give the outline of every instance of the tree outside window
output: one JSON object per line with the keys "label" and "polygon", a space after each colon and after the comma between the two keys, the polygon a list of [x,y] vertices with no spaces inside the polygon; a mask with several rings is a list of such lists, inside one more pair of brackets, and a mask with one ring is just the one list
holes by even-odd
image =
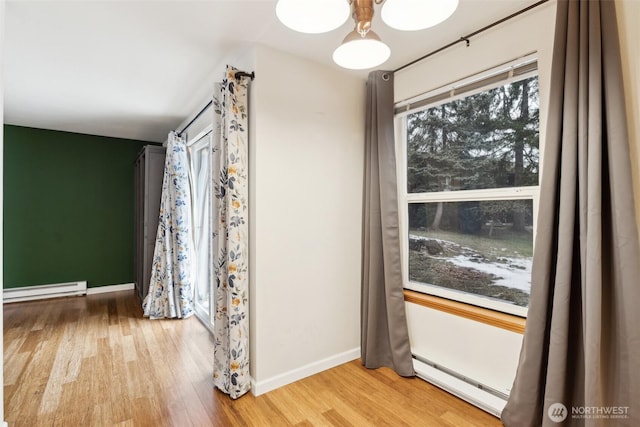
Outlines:
{"label": "tree outside window", "polygon": [[490,307],[507,307],[506,311],[523,314],[522,310],[509,310],[508,306],[527,308],[531,283],[531,263],[533,254],[534,212],[539,180],[539,111],[538,78],[532,75],[462,97],[452,98],[404,116],[406,133],[405,145],[406,183],[408,278],[416,290],[438,293],[438,289],[447,290],[446,296],[467,295],[460,300]]}

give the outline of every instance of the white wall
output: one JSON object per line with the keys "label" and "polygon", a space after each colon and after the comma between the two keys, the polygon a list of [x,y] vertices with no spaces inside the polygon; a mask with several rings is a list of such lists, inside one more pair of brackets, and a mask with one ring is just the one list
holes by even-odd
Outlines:
{"label": "white wall", "polygon": [[[3,82],[3,65],[4,29],[5,3],[3,0],[0,4],[0,93],[0,225],[3,223],[3,157],[4,150],[3,145],[3,107],[4,103],[3,98],[4,93]],[[0,245],[0,288],[3,288],[3,244]],[[3,387],[0,387],[0,423],[4,418],[4,410]],[[0,298],[0,331],[3,331],[3,303]],[[0,357],[0,385],[4,384],[3,381],[3,357]],[[0,226],[0,243],[3,242],[3,228]],[[0,340],[0,355],[3,355],[3,340]]]}
{"label": "white wall", "polygon": [[[538,59],[541,111],[546,111],[549,95],[549,78],[555,19],[555,2],[550,2],[471,39],[469,48],[462,43],[395,75],[395,100],[399,102],[419,95],[533,52],[537,52]],[[516,333],[489,326],[411,303],[406,303],[407,313],[413,352],[423,357],[508,394],[514,378],[520,351],[522,336]],[[544,130],[546,119],[542,113],[540,128]],[[545,143],[541,133],[541,146]]]}
{"label": "white wall", "polygon": [[633,171],[637,221],[640,234],[640,25],[640,2],[636,0],[617,0],[616,4],[621,50],[623,74],[625,89],[631,156]]}
{"label": "white wall", "polygon": [[327,67],[259,45],[255,51],[256,78],[251,89],[250,157],[251,309],[251,369],[255,394],[260,394],[282,385],[359,357],[359,334],[363,165],[365,82]]}
{"label": "white wall", "polygon": [[[250,249],[250,368],[253,381],[252,393],[259,394],[359,357],[360,278],[365,82],[309,61],[262,46],[255,46],[223,60],[197,93],[213,92],[213,83],[222,79],[226,62],[246,72],[255,71],[256,78],[249,87]],[[187,134],[193,137],[211,123],[211,112],[207,111],[188,129]],[[182,122],[179,131],[192,119],[193,115]],[[203,107],[210,98],[207,94],[201,101]]]}
{"label": "white wall", "polygon": [[[254,48],[248,48],[233,53],[221,59],[218,64],[199,87],[195,93],[195,97],[201,99],[196,110],[174,129],[180,132],[186,125],[193,120],[200,110],[210,102],[215,88],[215,84],[221,82],[224,77],[227,64],[242,71],[250,72],[254,70]],[[189,140],[195,137],[212,124],[212,119],[213,113],[210,107],[199,117],[195,120],[183,134]],[[207,95],[202,96],[203,93]]]}
{"label": "white wall", "polygon": [[[518,362],[518,358],[522,341],[522,335],[441,311],[434,310],[412,303],[406,303],[408,321],[410,325],[410,337],[412,352],[449,369],[462,374],[478,382],[489,386],[507,395],[511,388]],[[440,327],[429,327],[434,324]]]}

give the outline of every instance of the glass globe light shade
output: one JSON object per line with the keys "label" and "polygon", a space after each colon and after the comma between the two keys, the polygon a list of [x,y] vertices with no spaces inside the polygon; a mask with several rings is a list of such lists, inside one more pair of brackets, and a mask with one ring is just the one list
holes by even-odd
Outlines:
{"label": "glass globe light shade", "polygon": [[389,26],[395,29],[405,31],[412,31],[424,29],[434,26],[442,22],[451,16],[458,6],[459,0],[386,0],[381,9],[381,16],[384,22]]}
{"label": "glass globe light shade", "polygon": [[380,39],[374,31],[369,31],[364,38],[356,31],[351,31],[345,38],[342,44],[333,52],[333,59],[335,63],[344,68],[359,70],[373,68],[382,64],[390,57],[390,48],[384,43]]}
{"label": "glass globe light shade", "polygon": [[314,34],[326,32],[333,30],[344,24],[350,15],[350,4],[345,0],[279,0],[276,6],[276,14],[279,20],[286,26],[298,32]]}

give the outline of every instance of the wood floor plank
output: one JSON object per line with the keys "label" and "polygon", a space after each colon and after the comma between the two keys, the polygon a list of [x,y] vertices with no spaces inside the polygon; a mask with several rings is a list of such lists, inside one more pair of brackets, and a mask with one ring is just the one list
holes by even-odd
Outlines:
{"label": "wood floor plank", "polygon": [[61,314],[57,311],[53,309],[55,307],[45,301],[38,301],[33,303],[35,309],[39,310],[39,315],[32,318],[21,319],[25,321],[25,326],[31,324],[30,329],[34,331],[37,330],[43,330],[48,325],[55,323],[57,318]]}
{"label": "wood floor plank", "polygon": [[157,407],[155,398],[151,397],[142,397],[134,399],[132,403],[132,410],[133,414],[132,419],[135,426],[144,426],[152,424],[156,420],[160,420],[162,417],[162,411]]}
{"label": "wood floor plank", "polygon": [[52,368],[42,398],[38,413],[42,414],[56,412],[62,392],[62,386],[66,383],[75,381],[79,371],[79,359],[73,355],[76,347],[76,335],[78,331],[79,322],[70,321],[62,326],[62,334],[59,349],[55,354]]}
{"label": "wood floor plank", "polygon": [[5,388],[12,385],[15,385],[22,374],[31,357],[31,353],[18,353],[6,358],[10,360],[12,368],[11,370],[6,370],[4,376],[4,384]]}
{"label": "wood floor plank", "polygon": [[388,426],[420,426],[490,427],[501,425],[499,420],[419,379],[404,379],[388,369],[367,370],[356,360],[257,397],[248,394],[235,401],[214,388],[212,378],[213,338],[196,318],[181,320],[149,320],[144,318],[133,290],[79,297],[9,304],[4,306],[4,375],[5,417],[11,427],[75,426],[175,426],[213,427],[247,426],[266,427],[312,426],[371,427]]}
{"label": "wood floor plank", "polygon": [[324,412],[321,415],[329,421],[331,425],[338,427],[355,427],[354,425],[341,415],[338,411],[334,409],[329,410]]}
{"label": "wood floor plank", "polygon": [[[282,407],[286,406],[288,402],[291,402],[293,397],[291,393],[291,388],[280,388],[268,394],[270,399],[276,407]],[[290,405],[290,407],[283,415],[288,425],[294,425],[302,422],[307,419],[305,412],[302,410],[301,405]]]}
{"label": "wood floor plank", "polygon": [[[51,354],[55,354],[54,348],[57,348],[57,334],[53,333],[49,340],[41,341],[32,352],[28,352],[32,355],[29,362],[17,381],[18,385],[12,396],[5,405],[5,412],[15,412],[16,418],[20,420],[37,419],[38,411],[41,400],[48,381],[53,362]],[[5,370],[11,370],[15,369],[13,366],[4,364]]]}
{"label": "wood floor plank", "polygon": [[4,357],[8,359],[19,353],[26,338],[26,333],[24,329],[18,326],[10,326],[5,324],[4,335],[4,341],[8,343],[4,348]]}
{"label": "wood floor plank", "polygon": [[135,347],[135,341],[133,335],[127,335],[122,337],[122,348],[123,358],[125,363],[131,362],[137,360],[137,353]]}

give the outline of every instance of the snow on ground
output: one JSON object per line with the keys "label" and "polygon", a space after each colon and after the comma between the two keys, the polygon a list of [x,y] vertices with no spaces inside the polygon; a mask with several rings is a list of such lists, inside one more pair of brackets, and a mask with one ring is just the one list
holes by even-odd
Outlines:
{"label": "snow on ground", "polygon": [[470,268],[497,276],[501,279],[494,280],[493,284],[517,289],[530,293],[531,283],[532,260],[528,258],[501,258],[507,262],[479,262],[468,256],[464,255],[459,255],[449,258],[441,258],[457,266]]}

